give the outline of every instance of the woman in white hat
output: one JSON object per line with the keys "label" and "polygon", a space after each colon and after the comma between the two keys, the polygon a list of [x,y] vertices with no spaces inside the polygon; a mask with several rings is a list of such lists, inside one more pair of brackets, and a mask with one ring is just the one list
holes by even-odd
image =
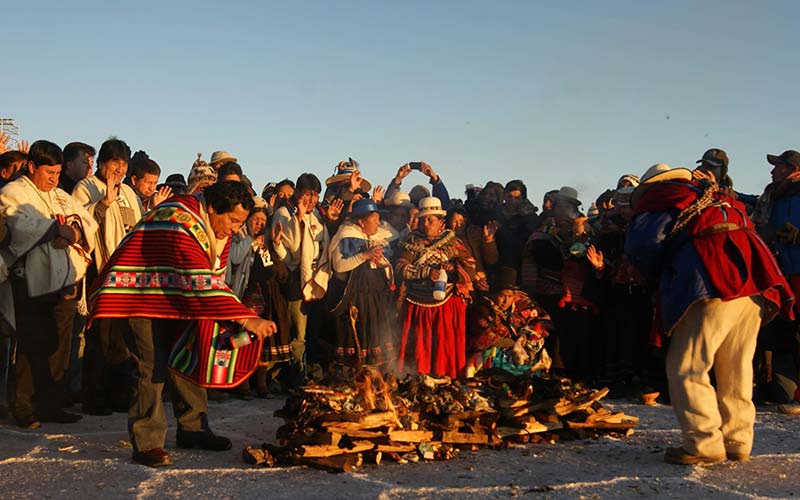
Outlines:
{"label": "woman in white hat", "polygon": [[402,330],[399,354],[399,370],[456,377],[462,374],[466,364],[466,352],[465,339],[466,332],[465,315],[475,273],[475,263],[464,243],[451,231],[445,229],[444,222],[446,211],[442,209],[440,199],[429,196],[419,201],[418,229],[407,241],[400,244],[402,252],[396,263],[395,272],[402,280],[401,296],[404,300],[401,314]]}

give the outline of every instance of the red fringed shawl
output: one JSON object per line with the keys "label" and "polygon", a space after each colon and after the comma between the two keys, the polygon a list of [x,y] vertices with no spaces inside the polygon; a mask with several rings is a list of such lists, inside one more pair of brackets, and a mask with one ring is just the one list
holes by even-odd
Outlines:
{"label": "red fringed shawl", "polygon": [[[786,281],[768,247],[756,232],[743,204],[723,191],[714,193],[713,201],[723,204],[704,209],[689,222],[685,228],[707,272],[712,285],[723,301],[760,294],[777,306],[785,317],[793,318],[792,305],[794,298]],[[683,210],[697,200],[704,193],[699,187],[687,181],[668,181],[654,184],[642,197],[636,205],[635,213],[668,211],[672,209]],[[714,230],[724,224],[738,225],[739,229],[720,231]]]}

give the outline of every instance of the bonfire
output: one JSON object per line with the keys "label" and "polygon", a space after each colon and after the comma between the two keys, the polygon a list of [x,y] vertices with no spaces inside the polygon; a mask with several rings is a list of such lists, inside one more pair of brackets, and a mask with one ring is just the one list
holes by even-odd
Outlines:
{"label": "bonfire", "polygon": [[286,422],[277,430],[277,443],[246,447],[243,452],[244,461],[259,466],[303,465],[338,472],[350,472],[366,463],[379,464],[385,459],[397,463],[452,459],[462,450],[477,450],[488,447],[497,448],[520,442],[556,442],[563,439],[585,438],[603,433],[613,433],[623,436],[632,434],[638,418],[620,413],[611,413],[598,403],[608,392],[607,388],[594,390],[562,378],[525,374],[517,376],[501,370],[484,370],[473,378],[461,380],[425,375],[409,375],[400,381],[394,374],[383,374],[371,367],[355,369],[340,367],[321,384],[312,383],[293,392],[276,415]]}

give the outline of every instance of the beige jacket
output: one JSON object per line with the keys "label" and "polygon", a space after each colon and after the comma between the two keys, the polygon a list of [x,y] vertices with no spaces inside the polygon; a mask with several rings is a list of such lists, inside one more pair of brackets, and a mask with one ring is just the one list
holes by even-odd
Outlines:
{"label": "beige jacket", "polygon": [[[5,220],[11,235],[9,246],[0,252],[4,267],[10,268],[20,259],[24,259],[25,276],[29,293],[33,297],[56,292],[76,283],[85,276],[98,227],[94,219],[80,203],[64,191],[58,188],[45,192],[39,190],[28,178],[23,176],[5,186],[0,192],[0,213]],[[82,242],[63,249],[54,248],[51,238],[47,239],[58,216],[81,230]],[[0,314],[13,327],[15,323],[9,282],[0,278]]]}
{"label": "beige jacket", "polygon": [[[143,209],[140,199],[131,187],[122,182],[118,199],[106,209],[102,220],[98,220],[99,228],[97,235],[94,254],[95,261],[98,271],[102,268],[105,263],[127,233],[123,218],[121,207],[129,207],[133,212],[134,222],[138,222],[143,216]],[[96,217],[96,207],[105,197],[107,190],[107,186],[105,182],[96,176],[90,176],[80,181],[75,187],[72,194],[77,200],[85,206],[89,213]]]}

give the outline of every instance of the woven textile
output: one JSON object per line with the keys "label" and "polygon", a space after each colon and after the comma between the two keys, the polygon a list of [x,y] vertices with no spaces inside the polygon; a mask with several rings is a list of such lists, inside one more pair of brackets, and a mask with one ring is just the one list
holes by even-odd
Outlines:
{"label": "woven textile", "polygon": [[[240,302],[225,282],[227,257],[230,245],[229,241],[216,259],[202,211],[201,195],[175,196],[147,214],[122,241],[92,286],[90,294],[90,321],[99,318],[122,318],[137,317],[157,319],[191,320],[189,327],[181,335],[176,348],[186,347],[200,357],[192,364],[196,369],[191,371],[184,362],[178,372],[204,387],[234,387],[254,370],[260,353],[261,341],[228,352],[231,356],[216,356],[220,331],[218,322],[257,318],[256,314]],[[208,370],[211,364],[224,362],[228,375],[224,377],[210,377]]]}

